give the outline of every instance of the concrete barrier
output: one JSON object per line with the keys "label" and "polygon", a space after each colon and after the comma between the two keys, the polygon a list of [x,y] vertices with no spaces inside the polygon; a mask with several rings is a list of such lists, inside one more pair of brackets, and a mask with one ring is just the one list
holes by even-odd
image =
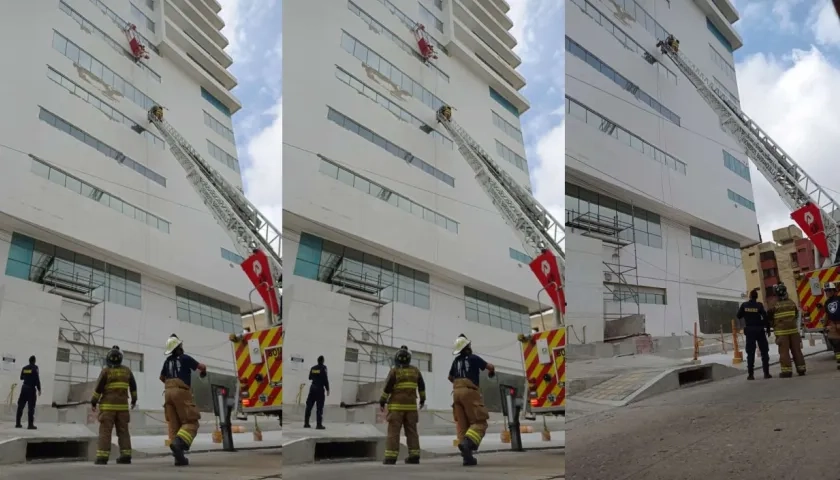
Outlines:
{"label": "concrete barrier", "polygon": [[82,425],[48,425],[42,426],[37,430],[14,429],[12,424],[2,424],[0,428],[0,465],[5,465],[39,461],[56,460],[73,461],[88,460],[92,461],[95,457],[97,447],[96,443],[97,437],[91,430]]}

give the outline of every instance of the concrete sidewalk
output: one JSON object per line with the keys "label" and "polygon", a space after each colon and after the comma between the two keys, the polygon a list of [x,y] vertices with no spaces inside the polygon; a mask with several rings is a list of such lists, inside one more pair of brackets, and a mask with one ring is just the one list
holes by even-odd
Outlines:
{"label": "concrete sidewalk", "polygon": [[[253,450],[283,447],[283,431],[264,431],[262,442],[254,441],[252,432],[233,434],[234,448],[242,450]],[[132,447],[137,457],[167,455],[171,454],[170,448],[164,444],[169,437],[165,435],[141,435],[132,437]],[[211,430],[205,433],[200,432],[196,437],[190,451],[192,453],[221,451],[223,448],[222,444],[213,443]],[[116,445],[116,436],[111,441]]]}
{"label": "concrete sidewalk", "polygon": [[[420,438],[421,447],[423,451],[439,456],[460,455],[458,448],[453,445],[454,436],[436,435],[427,435]],[[565,448],[565,431],[551,431],[551,441],[543,441],[540,432],[521,435],[523,448],[527,450]],[[483,440],[480,449],[480,453],[511,451],[511,444],[501,442],[500,434],[487,434]],[[401,437],[401,444],[405,445],[405,437]]]}
{"label": "concrete sidewalk", "polygon": [[[747,367],[746,354],[741,346],[739,348],[743,355],[743,362],[739,364],[733,364],[733,352],[705,355],[698,358],[702,364],[717,363],[726,365],[746,371]],[[826,350],[826,346],[821,338],[817,340],[815,346],[810,346],[806,337],[803,341],[803,352],[804,356],[808,357],[825,352],[828,356],[829,352]],[[769,337],[770,347],[769,357],[771,366],[779,363],[779,357],[778,349],[775,345],[775,340],[773,336]],[[756,351],[756,369],[760,371],[761,363],[760,352]]]}

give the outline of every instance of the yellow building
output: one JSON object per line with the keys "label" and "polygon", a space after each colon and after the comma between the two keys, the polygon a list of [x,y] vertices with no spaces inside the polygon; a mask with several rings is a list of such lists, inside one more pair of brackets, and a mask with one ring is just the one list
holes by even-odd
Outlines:
{"label": "yellow building", "polygon": [[797,226],[790,226],[772,231],[773,241],[761,243],[742,249],[742,262],[746,278],[748,292],[757,288],[759,292],[759,301],[763,302],[769,309],[777,301],[772,287],[779,283],[784,283],[790,291],[795,290],[798,278],[801,273],[813,269],[815,264],[813,244],[805,237]]}

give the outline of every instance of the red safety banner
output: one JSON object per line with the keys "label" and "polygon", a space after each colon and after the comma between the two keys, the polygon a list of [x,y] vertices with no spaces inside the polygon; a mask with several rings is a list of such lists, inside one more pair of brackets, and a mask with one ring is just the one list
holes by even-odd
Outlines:
{"label": "red safety banner", "polygon": [[823,258],[829,258],[831,255],[828,249],[828,245],[820,210],[818,206],[809,202],[798,209],[791,213],[791,217],[796,223],[806,234]]}
{"label": "red safety banner", "polygon": [[274,284],[268,259],[265,253],[257,249],[253,254],[241,263],[241,267],[251,281],[262,298],[266,306],[275,316],[280,314],[278,297]]}
{"label": "red safety banner", "polygon": [[530,267],[540,282],[543,286],[557,309],[564,314],[566,310],[565,296],[562,287],[562,280],[556,258],[550,250],[545,250],[530,263]]}

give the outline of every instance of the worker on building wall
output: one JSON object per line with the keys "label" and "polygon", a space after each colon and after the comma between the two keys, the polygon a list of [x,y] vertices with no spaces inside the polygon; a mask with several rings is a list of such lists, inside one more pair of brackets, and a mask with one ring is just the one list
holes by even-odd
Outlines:
{"label": "worker on building wall", "polygon": [[110,456],[112,432],[116,428],[120,453],[115,463],[122,464],[130,464],[132,454],[131,439],[129,431],[130,414],[129,409],[129,393],[131,398],[130,404],[132,409],[136,407],[137,399],[137,384],[133,373],[129,367],[122,365],[123,355],[118,346],[113,346],[106,358],[106,367],[102,369],[97,381],[91,401],[91,405],[94,412],[99,408],[98,419],[100,425],[95,465],[107,465]]}
{"label": "worker on building wall", "polygon": [[310,387],[306,402],[304,424],[304,428],[311,428],[310,421],[313,406],[316,406],[316,429],[322,430],[326,428],[323,425],[323,416],[325,400],[330,391],[327,369],[322,355],[317,358],[317,364],[311,368],[309,373]]}
{"label": "worker on building wall", "polygon": [[389,465],[394,465],[398,458],[400,446],[400,430],[404,427],[408,451],[408,456],[404,462],[408,464],[420,464],[420,453],[419,434],[417,428],[419,417],[417,400],[419,392],[419,404],[421,409],[424,405],[426,400],[425,383],[420,370],[411,364],[411,354],[407,347],[402,346],[395,356],[395,365],[389,372],[380,402],[380,408],[384,411],[387,403],[388,412],[387,417],[388,426],[384,464]]}
{"label": "worker on building wall", "polygon": [[472,352],[471,343],[462,333],[455,341],[453,354],[457,357],[453,360],[448,379],[453,383],[453,413],[457,429],[458,447],[463,458],[463,466],[470,466],[478,464],[472,453],[478,449],[487,429],[488,411],[484,404],[479,387],[479,375],[481,370],[487,370],[491,378],[495,375],[495,367]]}
{"label": "worker on building wall", "polygon": [[826,297],[825,306],[825,322],[827,337],[833,348],[838,371],[840,368],[840,295],[838,295],[837,285],[833,282],[829,282],[824,285],[824,290]]}
{"label": "worker on building wall", "polygon": [[198,370],[202,379],[207,375],[206,366],[184,352],[182,340],[173,333],[166,342],[165,360],[160,375],[160,380],[165,384],[164,397],[164,412],[167,423],[171,450],[175,459],[175,466],[185,466],[190,464],[183,453],[189,450],[199,427],[200,413],[194,401],[193,394],[191,388],[192,372]]}
{"label": "worker on building wall", "polygon": [[791,356],[799,375],[805,375],[806,371],[805,361],[802,352],[801,336],[799,332],[798,317],[798,310],[796,305],[788,296],[786,286],[780,282],[775,288],[778,300],[769,313],[780,355],[781,378],[792,378]]}
{"label": "worker on building wall", "polygon": [[22,385],[18,399],[15,428],[22,428],[21,420],[24,408],[28,407],[28,429],[33,430],[38,429],[34,424],[35,407],[37,398],[41,395],[41,385],[38,366],[36,364],[36,358],[34,355],[29,357],[29,364],[22,369],[20,376]]}
{"label": "worker on building wall", "polygon": [[755,289],[749,293],[749,301],[742,303],[737,313],[737,318],[744,321],[744,333],[746,337],[746,345],[748,376],[748,380],[754,380],[755,354],[757,345],[760,352],[762,363],[762,367],[765,379],[773,378],[770,372],[768,336],[770,336],[770,326],[767,313],[762,303],[758,301],[758,291]]}

